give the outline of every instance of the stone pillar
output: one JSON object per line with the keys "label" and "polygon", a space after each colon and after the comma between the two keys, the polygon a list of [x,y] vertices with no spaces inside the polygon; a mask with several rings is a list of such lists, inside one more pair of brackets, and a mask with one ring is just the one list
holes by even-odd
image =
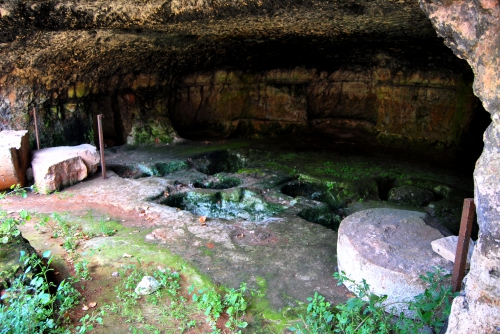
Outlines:
{"label": "stone pillar", "polygon": [[27,130],[14,131],[8,130],[0,131],[0,191],[3,190],[8,189],[13,185],[19,184],[24,187],[26,182],[26,171],[30,162],[30,154],[28,132]]}
{"label": "stone pillar", "polygon": [[492,122],[484,136],[484,150],[476,165],[474,174],[475,188],[475,201],[480,231],[478,242],[471,263],[471,269],[466,278],[466,283],[461,295],[454,299],[447,333],[497,333],[500,329],[500,69],[500,3],[496,0],[455,0],[451,1],[433,0],[420,0],[420,5],[433,24],[438,33],[457,56],[467,61],[475,73],[474,92],[481,100],[486,110],[491,114]]}

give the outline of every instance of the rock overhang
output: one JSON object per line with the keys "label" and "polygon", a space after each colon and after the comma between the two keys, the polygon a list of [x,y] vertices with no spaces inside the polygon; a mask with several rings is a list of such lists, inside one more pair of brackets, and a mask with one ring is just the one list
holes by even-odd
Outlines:
{"label": "rock overhang", "polygon": [[[26,119],[26,110],[33,106],[40,109],[46,124],[60,132],[42,141],[55,145],[75,145],[97,133],[88,117],[102,112],[105,116],[105,137],[109,146],[130,142],[170,142],[177,134],[192,138],[198,133],[203,138],[276,134],[307,130],[312,124],[315,131],[333,127],[322,118],[369,121],[369,131],[375,126],[378,140],[390,145],[423,141],[424,150],[429,146],[454,147],[459,145],[471,119],[470,115],[480,111],[470,89],[472,72],[444,46],[416,1],[214,1],[183,2],[179,1],[88,1],[77,3],[53,0],[41,2],[8,1],[0,5],[1,46],[0,91],[9,120],[4,127],[32,126]],[[182,98],[182,88],[192,89],[186,79],[194,75],[216,76],[219,71],[239,74],[245,81],[243,103],[234,104],[233,91],[216,101],[201,95],[208,103],[209,121],[193,120]],[[311,100],[311,81],[329,80],[339,71],[349,72],[351,77],[334,79],[335,84],[324,88],[333,91],[347,81],[342,97],[347,102],[354,92],[357,97],[345,105],[323,105]],[[266,110],[244,111],[269,101],[255,100],[263,91],[254,87],[264,87],[265,91],[280,95],[279,103],[267,106],[272,115],[268,118]],[[403,101],[368,115],[353,115],[353,110],[367,108],[386,97]],[[403,119],[414,119],[419,125],[408,128],[394,121],[401,110]],[[71,122],[73,128],[80,126],[82,134],[65,142],[61,137],[71,137],[74,132],[66,129]],[[259,80],[274,71],[285,72],[285,81],[275,78]],[[411,100],[434,104],[431,115]],[[228,108],[239,108],[245,112],[237,115],[227,115]],[[445,104],[457,112],[440,114]],[[287,98],[296,91],[303,91],[297,100]],[[438,135],[440,124],[446,123],[443,138]],[[222,109],[212,108],[213,102],[230,106]],[[435,103],[436,97],[446,95],[446,101]],[[290,113],[301,113],[294,120],[288,120]],[[331,108],[341,110],[340,114],[329,115]],[[283,91],[282,84],[292,87],[293,92]],[[358,83],[371,80],[369,89]],[[300,72],[308,72],[305,77],[295,75]],[[355,127],[366,129],[365,122]],[[320,98],[335,100],[331,95]],[[313,114],[312,119],[305,119],[307,114]],[[303,100],[302,106],[293,105]]]}

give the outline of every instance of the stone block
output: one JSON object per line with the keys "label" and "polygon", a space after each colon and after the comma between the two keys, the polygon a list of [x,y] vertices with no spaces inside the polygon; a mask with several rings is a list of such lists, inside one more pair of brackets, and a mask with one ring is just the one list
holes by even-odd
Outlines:
{"label": "stone block", "polygon": [[436,267],[441,267],[447,272],[451,272],[453,265],[431,250],[431,242],[442,237],[441,233],[424,222],[425,213],[403,210],[379,208],[356,212],[343,220],[338,231],[337,257],[339,270],[344,271],[347,275],[358,283],[365,279],[374,294],[389,296],[384,303],[388,312],[398,313],[403,312],[408,316],[413,316],[407,309],[405,302],[412,300],[415,296],[425,291],[427,285],[419,278]]}
{"label": "stone block", "polygon": [[13,131],[9,130],[0,131],[0,190],[8,189],[13,185],[20,184],[21,186],[25,186],[26,180],[26,171],[29,166],[30,149],[29,146],[28,130]]}
{"label": "stone block", "polygon": [[[434,252],[440,255],[448,261],[455,262],[456,251],[458,242],[458,236],[450,236],[444,238],[438,239],[431,242],[431,246]],[[470,239],[469,244],[468,253],[466,267],[469,268],[470,266],[470,262],[473,252],[474,248],[474,244]]]}
{"label": "stone block", "polygon": [[35,183],[38,189],[42,193],[48,193],[73,184],[84,179],[90,174],[94,173],[97,169],[100,158],[93,145],[84,144],[79,146],[69,147],[55,147],[35,151],[33,157],[32,166]]}

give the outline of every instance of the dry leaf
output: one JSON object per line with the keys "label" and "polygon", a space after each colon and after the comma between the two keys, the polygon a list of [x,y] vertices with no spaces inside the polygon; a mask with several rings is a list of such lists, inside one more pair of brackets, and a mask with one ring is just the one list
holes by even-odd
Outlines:
{"label": "dry leaf", "polygon": [[123,255],[124,258],[130,258],[133,256],[131,254],[125,253]]}
{"label": "dry leaf", "polygon": [[243,238],[245,236],[242,232],[241,234],[238,234],[237,237],[239,239]]}
{"label": "dry leaf", "polygon": [[90,302],[88,306],[91,308],[93,308],[98,304],[96,302],[91,302],[91,304]]}
{"label": "dry leaf", "polygon": [[87,311],[89,309],[87,305],[83,304],[82,310],[85,311]]}

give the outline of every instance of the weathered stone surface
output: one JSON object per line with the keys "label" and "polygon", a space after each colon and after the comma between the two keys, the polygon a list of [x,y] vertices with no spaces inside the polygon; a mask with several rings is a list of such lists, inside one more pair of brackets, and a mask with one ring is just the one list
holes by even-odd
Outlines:
{"label": "weathered stone surface", "polygon": [[135,289],[135,292],[139,295],[147,295],[152,293],[156,291],[160,288],[160,284],[154,277],[150,276],[144,276],[140,282],[138,284]]}
{"label": "weathered stone surface", "polygon": [[345,271],[348,276],[358,282],[364,279],[370,286],[372,292],[379,295],[384,294],[388,296],[386,303],[388,312],[393,308],[396,313],[407,310],[400,304],[389,305],[397,302],[408,301],[425,290],[426,286],[419,276],[431,271],[435,265],[451,272],[452,266],[450,262],[442,258],[431,250],[431,242],[442,237],[441,233],[424,222],[425,213],[411,211],[379,208],[381,209],[370,209],[354,213],[343,220],[338,231],[337,253],[339,270]]}
{"label": "weathered stone surface", "polygon": [[8,189],[13,185],[18,184],[25,187],[26,179],[26,171],[29,165],[30,151],[29,145],[28,130],[13,131],[5,130],[0,132],[0,190]]}
{"label": "weathered stone surface", "polygon": [[95,173],[100,158],[94,146],[84,144],[73,147],[55,147],[35,151],[33,156],[32,165],[35,183],[39,191],[43,193],[48,193],[73,184],[84,179],[90,174]]}
{"label": "weathered stone surface", "polygon": [[[450,236],[444,238],[435,240],[431,242],[432,249],[438,254],[447,260],[455,263],[456,252],[458,241],[458,236]],[[470,239],[469,244],[468,253],[466,266],[469,267],[471,258],[474,250],[474,244]]]}
{"label": "weathered stone surface", "polygon": [[80,157],[76,156],[77,157],[64,157],[50,162],[40,161],[40,160],[32,162],[36,187],[40,193],[47,194],[54,191],[59,190],[63,187],[70,186],[80,181],[84,180],[87,176],[87,168]]}
{"label": "weathered stone surface", "polygon": [[396,187],[390,190],[388,200],[395,203],[415,206],[418,207],[422,207],[428,205],[433,199],[433,193],[429,190],[421,188],[415,186],[411,186],[405,185],[406,186]]}
{"label": "weathered stone surface", "polygon": [[296,68],[292,70],[274,70],[261,73],[254,73],[235,71],[218,71],[186,76],[180,84],[169,113],[180,134],[188,137],[244,135],[259,133],[279,133],[306,129],[311,126],[314,130],[334,132],[337,127],[348,127],[362,129],[374,135],[380,134],[379,140],[389,140],[393,138],[418,140],[429,143],[438,142],[448,146],[459,142],[473,111],[474,99],[471,92],[466,93],[466,88],[460,77],[443,76],[433,71],[412,70],[394,74],[387,68],[374,67],[360,71],[339,70],[332,72]]}
{"label": "weathered stone surface", "polygon": [[457,56],[467,61],[475,73],[474,92],[481,100],[486,110],[491,113],[492,122],[484,136],[484,150],[476,165],[474,174],[475,186],[475,201],[480,232],[475,251],[472,257],[471,265],[462,296],[455,298],[452,308],[447,333],[497,333],[500,325],[500,274],[500,189],[500,153],[498,149],[500,142],[500,64],[499,50],[500,46],[499,32],[500,28],[500,5],[497,1],[483,0],[474,2],[462,0],[447,2],[427,0],[420,0],[421,6],[431,21],[438,33]]}

